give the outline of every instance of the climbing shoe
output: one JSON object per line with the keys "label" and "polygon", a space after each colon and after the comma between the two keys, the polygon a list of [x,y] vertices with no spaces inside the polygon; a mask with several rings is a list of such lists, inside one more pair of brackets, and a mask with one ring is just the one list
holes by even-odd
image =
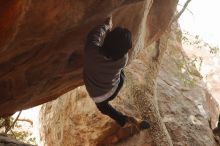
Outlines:
{"label": "climbing shoe", "polygon": [[139,131],[150,128],[150,125],[147,121],[138,119],[139,118],[129,117],[128,115],[127,120],[126,126],[128,124],[133,125],[136,129],[137,130]]}
{"label": "climbing shoe", "polygon": [[142,130],[150,128],[150,124],[146,121],[144,120],[140,122],[139,125],[140,130]]}

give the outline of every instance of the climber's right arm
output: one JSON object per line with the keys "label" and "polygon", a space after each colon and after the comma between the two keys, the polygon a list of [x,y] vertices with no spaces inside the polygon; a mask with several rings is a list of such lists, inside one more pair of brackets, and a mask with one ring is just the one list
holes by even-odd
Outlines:
{"label": "climber's right arm", "polygon": [[107,33],[108,32],[111,30],[112,26],[112,18],[110,17],[108,17],[103,24],[97,26],[90,31],[87,37],[86,44],[86,48],[101,47],[103,43],[105,36]]}

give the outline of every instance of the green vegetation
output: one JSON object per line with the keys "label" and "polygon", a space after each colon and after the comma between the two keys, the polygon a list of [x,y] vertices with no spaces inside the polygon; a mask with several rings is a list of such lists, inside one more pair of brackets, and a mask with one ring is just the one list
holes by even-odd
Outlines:
{"label": "green vegetation", "polygon": [[197,70],[196,69],[196,65],[195,65],[198,61],[200,65],[200,69],[201,68],[202,62],[202,58],[199,57],[199,59],[196,57],[192,59],[187,58],[187,59],[183,57],[178,61],[175,61],[175,63],[178,69],[181,73],[179,76],[179,78],[186,88],[187,87],[192,87],[196,85],[196,82],[199,76],[200,79],[201,76]]}
{"label": "green vegetation", "polygon": [[[177,67],[181,72],[180,79],[184,84],[187,87],[192,87],[195,85],[198,78],[198,77],[201,78],[201,76],[199,72],[201,69],[203,61],[203,58],[194,55],[192,58],[188,58],[182,51],[182,56],[179,61],[175,61],[175,63]],[[190,35],[188,32],[184,32],[183,34],[180,32],[177,33],[177,37],[178,41],[181,37],[182,43],[189,45],[190,46],[191,46],[199,51],[201,51],[198,49],[205,48],[209,49],[209,53],[216,55],[219,51],[219,48],[216,46],[212,46],[201,39],[200,39],[198,35],[194,36]],[[198,72],[197,70],[198,68]]]}
{"label": "green vegetation", "polygon": [[[188,33],[190,32],[184,32],[182,36],[182,42],[190,45],[192,45],[196,48],[195,49],[205,48],[204,47],[209,49],[211,51],[208,51],[212,54],[217,54],[219,51],[219,47],[217,46],[213,46],[211,45],[199,38],[199,35],[193,36]],[[190,37],[192,38],[189,38]]]}
{"label": "green vegetation", "polygon": [[[23,127],[23,124],[25,123],[20,122],[18,118],[19,118],[20,114],[20,112],[16,118],[13,118],[12,116],[5,118],[0,118],[0,133],[7,135],[7,136],[17,140],[28,144],[32,144],[36,145],[36,139],[33,137],[31,137],[32,133],[28,131],[28,130]],[[31,123],[28,123],[29,126],[32,126]]]}

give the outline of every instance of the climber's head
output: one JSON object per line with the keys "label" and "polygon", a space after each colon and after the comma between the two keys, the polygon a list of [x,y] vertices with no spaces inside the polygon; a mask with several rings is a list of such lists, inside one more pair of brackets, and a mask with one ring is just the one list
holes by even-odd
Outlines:
{"label": "climber's head", "polygon": [[113,60],[117,60],[123,57],[128,51],[128,50],[132,48],[132,44],[131,33],[128,29],[120,27],[116,27],[116,28],[109,32],[106,36],[104,40],[103,45],[100,49],[100,53],[104,55],[104,56]]}

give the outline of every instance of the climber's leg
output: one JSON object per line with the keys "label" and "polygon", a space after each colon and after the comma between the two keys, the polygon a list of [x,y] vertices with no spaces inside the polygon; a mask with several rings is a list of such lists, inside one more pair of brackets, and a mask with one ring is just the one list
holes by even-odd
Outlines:
{"label": "climber's leg", "polygon": [[124,126],[124,124],[125,124],[127,120],[127,116],[124,115],[113,108],[108,102],[104,101],[105,102],[97,103],[96,104],[97,108],[104,114],[107,115],[116,121],[120,126]]}
{"label": "climber's leg", "polygon": [[122,126],[126,123],[127,119],[127,116],[123,115],[123,114],[112,107],[108,102],[112,100],[117,96],[123,85],[124,81],[124,73],[122,69],[120,76],[120,81],[116,90],[114,94],[106,100],[102,102],[98,103],[96,103],[97,108],[104,114],[107,115],[113,119],[121,126]]}
{"label": "climber's leg", "polygon": [[113,108],[108,102],[101,102],[96,104],[98,109],[104,114],[107,115],[113,119],[122,127],[126,124],[126,125],[131,126],[135,126],[138,131],[141,130],[146,129],[150,127],[150,125],[147,121],[138,119],[137,118],[124,115],[118,111]]}
{"label": "climber's leg", "polygon": [[123,127],[127,122],[128,126],[129,124],[133,125],[137,128],[138,132],[140,130],[146,129],[150,127],[150,125],[147,121],[143,120],[143,121],[136,118],[124,115],[120,112],[113,108],[108,102],[112,100],[116,97],[123,85],[125,76],[123,71],[122,69],[120,76],[120,82],[117,89],[116,90],[114,94],[105,101],[104,101],[100,103],[96,103],[97,108],[104,114],[107,115],[116,121],[119,125]]}

